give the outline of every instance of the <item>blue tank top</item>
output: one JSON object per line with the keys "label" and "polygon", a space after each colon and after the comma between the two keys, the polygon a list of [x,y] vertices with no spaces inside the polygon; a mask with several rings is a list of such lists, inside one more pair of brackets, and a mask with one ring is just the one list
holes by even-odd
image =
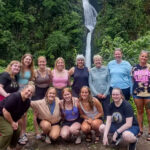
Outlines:
{"label": "blue tank top", "polygon": [[69,121],[76,120],[79,116],[79,111],[77,107],[73,106],[73,109],[71,110],[62,110],[63,114],[64,114],[65,120]]}
{"label": "blue tank top", "polygon": [[31,77],[31,72],[30,71],[26,71],[25,70],[24,75],[23,77],[21,73],[19,75],[19,80],[18,81],[19,85],[24,85],[28,84],[29,81]]}
{"label": "blue tank top", "polygon": [[84,86],[89,86],[88,80],[89,76],[89,72],[87,67],[82,68],[84,69],[77,68],[79,67],[75,67],[74,74],[72,76],[74,80],[73,83],[72,88],[73,92],[73,96],[78,97],[79,97],[80,89]]}

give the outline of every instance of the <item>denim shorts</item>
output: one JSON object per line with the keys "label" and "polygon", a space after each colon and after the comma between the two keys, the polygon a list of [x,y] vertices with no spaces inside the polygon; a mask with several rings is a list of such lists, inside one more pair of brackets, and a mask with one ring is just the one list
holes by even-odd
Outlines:
{"label": "denim shorts", "polygon": [[133,95],[133,98],[136,99],[150,99],[150,95],[149,97],[145,97]]}
{"label": "denim shorts", "polygon": [[[139,131],[139,126],[133,125],[135,126],[133,126],[126,130],[124,131],[129,131],[135,135],[135,136],[138,135],[138,134],[140,130]],[[109,132],[110,133],[114,133],[118,128],[117,129],[115,125],[111,125]]]}

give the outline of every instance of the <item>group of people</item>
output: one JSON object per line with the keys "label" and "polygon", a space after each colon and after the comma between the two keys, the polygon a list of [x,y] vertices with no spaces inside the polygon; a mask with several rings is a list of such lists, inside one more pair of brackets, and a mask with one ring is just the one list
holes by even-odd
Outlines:
{"label": "group of people", "polygon": [[[77,144],[81,143],[81,134],[84,133],[87,142],[92,140],[91,130],[95,130],[95,142],[96,144],[99,140],[100,133],[103,133],[103,144],[108,146],[108,134],[112,134],[112,142],[117,143],[120,139],[129,143],[129,150],[134,150],[136,145],[137,136],[142,136],[143,132],[143,119],[144,107],[145,107],[147,115],[149,127],[147,140],[150,140],[150,66],[148,63],[149,52],[145,51],[141,51],[138,64],[132,67],[129,62],[122,60],[122,51],[120,48],[116,48],[114,52],[114,60],[110,61],[107,66],[102,66],[103,61],[101,55],[94,55],[93,60],[95,67],[88,69],[85,65],[85,59],[83,55],[77,55],[76,60],[76,66],[71,68],[70,70],[66,70],[64,58],[60,57],[56,59],[54,67],[52,70],[46,66],[47,62],[45,56],[40,56],[38,59],[38,66],[36,70],[34,67],[33,58],[31,54],[26,54],[22,57],[21,62],[17,61],[11,61],[4,72],[0,74],[0,149],[4,150],[8,147],[15,148],[17,144],[25,145],[29,139],[26,134],[27,118],[27,111],[30,106],[33,110],[34,118],[34,126],[36,135],[36,139],[40,139],[44,137],[45,143],[51,143],[51,141],[55,141],[60,137],[65,140],[69,140],[72,135],[75,139],[75,143]],[[137,108],[137,121],[135,117],[133,109],[128,101],[132,95]],[[38,130],[40,126],[42,133]],[[110,105],[110,100],[112,97],[112,102]]]}

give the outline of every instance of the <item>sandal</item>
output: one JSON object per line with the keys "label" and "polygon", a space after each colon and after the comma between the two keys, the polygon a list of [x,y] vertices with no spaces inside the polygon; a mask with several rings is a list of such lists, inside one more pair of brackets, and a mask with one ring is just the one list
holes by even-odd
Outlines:
{"label": "sandal", "polygon": [[99,143],[100,138],[98,137],[100,136],[96,136],[95,139],[95,143],[94,141],[95,144]]}
{"label": "sandal", "polygon": [[150,141],[150,133],[148,133],[148,136],[146,140],[149,141]]}
{"label": "sandal", "polygon": [[137,137],[141,137],[143,135],[143,131],[140,131],[137,136]]}

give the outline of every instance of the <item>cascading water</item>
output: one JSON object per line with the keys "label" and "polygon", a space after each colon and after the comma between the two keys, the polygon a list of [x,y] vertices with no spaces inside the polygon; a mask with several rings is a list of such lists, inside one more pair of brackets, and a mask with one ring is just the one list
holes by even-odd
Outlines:
{"label": "cascading water", "polygon": [[89,31],[87,35],[86,41],[86,45],[85,56],[86,62],[85,62],[87,67],[90,68],[91,66],[91,40],[92,34],[96,24],[96,21],[97,13],[95,9],[89,2],[89,0],[82,0],[84,12],[85,25],[86,27]]}

